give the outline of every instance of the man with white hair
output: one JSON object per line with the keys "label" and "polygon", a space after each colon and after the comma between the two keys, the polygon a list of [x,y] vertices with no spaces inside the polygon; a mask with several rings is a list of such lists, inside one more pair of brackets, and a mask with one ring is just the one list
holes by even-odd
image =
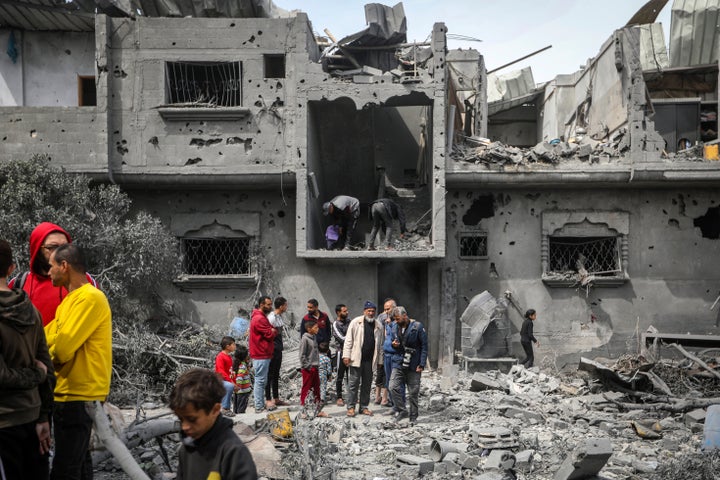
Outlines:
{"label": "man with white hair", "polygon": [[370,301],[364,303],[363,315],[356,317],[350,322],[345,339],[342,355],[344,364],[349,368],[349,382],[348,389],[349,393],[346,405],[348,417],[355,417],[355,407],[359,399],[360,413],[364,415],[374,415],[368,407],[370,400],[370,393],[374,369],[377,364],[377,360],[380,355],[384,339],[384,328],[375,317],[376,305]]}

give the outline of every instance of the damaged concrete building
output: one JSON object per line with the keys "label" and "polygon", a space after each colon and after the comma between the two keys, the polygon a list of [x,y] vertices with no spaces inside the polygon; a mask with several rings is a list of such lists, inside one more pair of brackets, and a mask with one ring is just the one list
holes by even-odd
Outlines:
{"label": "damaged concrete building", "polygon": [[[483,353],[464,349],[461,316],[473,297],[487,290],[502,310],[504,347],[491,355],[521,356],[518,334],[524,308],[539,311],[536,333],[543,346],[535,358],[558,363],[596,354],[616,355],[637,347],[637,333],[651,325],[666,332],[718,333],[717,313],[708,309],[718,293],[720,240],[720,162],[703,159],[701,143],[717,135],[717,33],[679,38],[667,57],[658,24],[644,18],[614,32],[584,69],[537,87],[526,73],[499,78],[488,75],[481,54],[473,50],[448,50],[444,23],[436,23],[426,44],[407,44],[403,6],[366,5],[367,28],[341,40],[316,36],[306,13],[278,11],[270,2],[217,2],[201,11],[194,2],[143,0],[132,8],[74,1],[61,8],[41,0],[0,3],[0,41],[16,54],[0,57],[0,162],[38,153],[50,155],[53,164],[122,186],[136,206],[160,217],[181,241],[184,274],[175,281],[175,296],[187,302],[202,321],[224,325],[256,290],[287,297],[297,318],[309,298],[317,298],[326,312],[343,302],[356,314],[365,300],[393,296],[429,328],[431,364],[441,367]],[[369,203],[387,195],[407,211],[409,235],[397,241],[393,250],[367,250]],[[361,201],[361,216],[351,250],[326,250],[323,202],[343,193]],[[708,22],[717,5],[672,17],[678,33],[690,22]]]}

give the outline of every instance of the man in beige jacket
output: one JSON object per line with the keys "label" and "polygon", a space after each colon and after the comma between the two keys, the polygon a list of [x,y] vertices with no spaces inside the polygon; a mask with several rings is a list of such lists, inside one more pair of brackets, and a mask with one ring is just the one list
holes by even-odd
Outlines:
{"label": "man in beige jacket", "polygon": [[358,389],[359,391],[359,399],[360,413],[366,415],[373,415],[368,407],[370,400],[370,392],[372,387],[373,371],[378,362],[382,362],[382,348],[384,340],[384,329],[381,323],[375,318],[376,306],[372,301],[365,301],[363,315],[355,318],[349,324],[342,353],[343,363],[349,368],[349,374],[347,410],[347,416],[351,417],[355,416],[355,407],[358,402]]}

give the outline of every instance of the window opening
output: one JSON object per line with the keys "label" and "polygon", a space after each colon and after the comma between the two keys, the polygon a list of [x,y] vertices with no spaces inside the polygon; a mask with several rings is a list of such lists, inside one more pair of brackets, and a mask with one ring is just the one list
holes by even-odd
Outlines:
{"label": "window opening", "polygon": [[183,273],[190,275],[250,275],[250,238],[184,238],[181,242],[183,257]]}
{"label": "window opening", "polygon": [[78,76],[78,106],[97,106],[96,87],[95,76]]}
{"label": "window opening", "polygon": [[241,62],[216,62],[212,63],[166,62],[166,84],[167,100],[169,104],[208,104],[216,106],[232,107],[242,105],[241,78]]}
{"label": "window opening", "polygon": [[619,255],[617,237],[569,237],[549,236],[549,271],[554,272],[566,272],[571,271],[578,272],[584,269],[587,273],[598,276],[616,276],[621,271],[619,263]]}
{"label": "window opening", "polygon": [[263,56],[264,62],[264,78],[285,78],[286,74],[285,67],[285,54],[267,54]]}
{"label": "window opening", "polygon": [[468,234],[461,234],[459,240],[460,258],[470,258],[474,259],[483,258],[487,258],[488,254],[487,241],[487,233],[470,233]]}

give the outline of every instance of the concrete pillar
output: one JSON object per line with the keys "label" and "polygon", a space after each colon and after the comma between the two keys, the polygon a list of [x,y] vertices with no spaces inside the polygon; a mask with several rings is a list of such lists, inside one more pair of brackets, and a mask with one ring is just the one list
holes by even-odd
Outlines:
{"label": "concrete pillar", "polygon": [[440,332],[438,350],[438,366],[440,367],[452,365],[454,363],[455,341],[455,335],[457,319],[457,278],[455,269],[451,267],[442,268],[441,296],[440,303],[441,308],[440,315]]}
{"label": "concrete pillar", "polygon": [[434,367],[439,367],[440,345],[443,335],[442,322],[443,296],[441,276],[441,262],[437,261],[429,261],[427,268],[427,319],[426,326],[428,333],[428,363]]}
{"label": "concrete pillar", "polygon": [[96,69],[96,90],[97,128],[101,128],[105,130],[106,143],[106,151],[104,152],[107,159],[107,168],[110,181],[114,184],[112,164],[112,150],[111,132],[113,131],[109,105],[110,104],[111,78],[110,72],[112,59],[111,40],[111,18],[104,14],[97,14],[95,17],[95,47]]}

